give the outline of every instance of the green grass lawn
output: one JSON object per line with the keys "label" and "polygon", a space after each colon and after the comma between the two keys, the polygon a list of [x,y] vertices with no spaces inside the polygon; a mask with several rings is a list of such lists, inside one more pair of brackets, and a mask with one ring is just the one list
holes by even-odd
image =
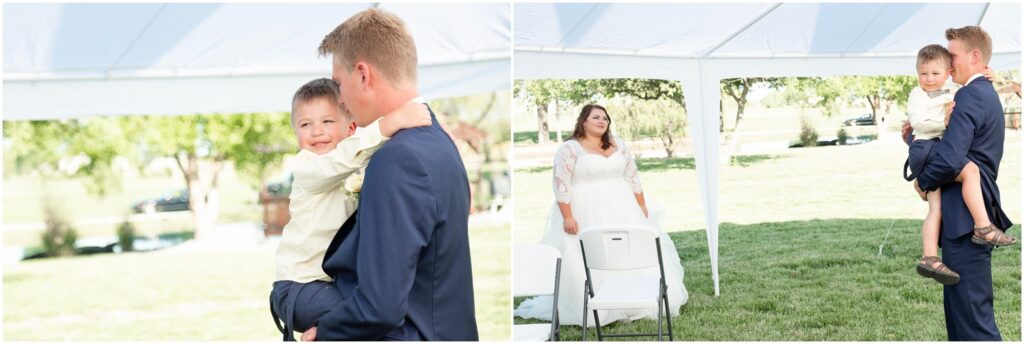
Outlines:
{"label": "green grass lawn", "polygon": [[[154,341],[185,340],[250,340],[275,341],[281,339],[268,312],[268,297],[274,273],[274,253],[272,248],[258,250],[197,253],[152,252],[36,260],[3,266],[3,340],[90,341],[117,340]],[[509,226],[490,226],[471,228],[476,312],[482,340],[507,340],[510,332],[509,253]]]}
{"label": "green grass lawn", "polygon": [[[719,196],[721,297],[713,297],[704,221],[695,165],[691,158],[638,160],[648,205],[665,209],[663,229],[671,234],[687,272],[685,282],[691,297],[674,323],[678,340],[945,340],[941,285],[919,277],[914,270],[920,252],[920,226],[928,207],[902,178],[901,169],[906,156],[906,144],[887,137],[862,145],[790,149],[774,154],[743,157],[719,170]],[[514,242],[537,242],[541,237],[553,203],[550,167],[542,166],[515,170],[513,196],[515,212]],[[993,268],[997,321],[1005,340],[1020,341],[1020,246],[995,250]],[[1004,207],[1012,221],[1021,222],[1021,159],[1020,132],[1008,131],[998,182]],[[609,324],[609,333],[657,330],[654,321],[638,321],[627,325]],[[894,228],[881,258],[877,256],[878,247],[891,223]],[[579,327],[566,327],[567,339],[579,339]],[[1018,226],[1010,234],[1021,236]]]}
{"label": "green grass lawn", "polygon": [[[714,297],[704,231],[677,232],[671,234],[686,269],[685,282],[689,292],[689,301],[681,309],[681,314],[673,319],[675,340],[692,341],[946,341],[942,302],[942,286],[932,280],[919,277],[914,270],[920,252],[919,219],[835,219],[740,225],[726,223],[720,226],[720,266],[721,296]],[[993,280],[996,320],[1005,341],[1020,341],[1021,287],[1020,246],[996,249],[993,254]],[[642,320],[627,324],[614,323],[602,328],[605,333],[657,332],[656,321]],[[579,340],[581,327],[577,326],[562,326],[563,340]],[[877,252],[891,223],[893,228],[880,257]],[[533,322],[516,317],[516,324]],[[1012,231],[1019,234],[1019,226]]]}

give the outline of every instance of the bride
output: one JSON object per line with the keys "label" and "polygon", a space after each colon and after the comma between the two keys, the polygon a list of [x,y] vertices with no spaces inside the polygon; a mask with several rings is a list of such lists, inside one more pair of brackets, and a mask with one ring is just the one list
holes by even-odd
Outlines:
{"label": "bride", "polygon": [[[585,272],[577,233],[595,225],[612,224],[645,224],[661,229],[649,215],[633,155],[619,137],[610,134],[611,120],[604,107],[592,104],[583,107],[571,138],[562,144],[557,151],[554,164],[554,190],[556,202],[552,209],[542,243],[556,248],[562,253],[562,262],[558,309],[560,324],[581,325],[583,312],[583,288]],[[667,234],[661,233],[661,241],[671,314],[678,315],[680,306],[686,302],[688,297],[683,281],[684,271],[673,243]],[[553,299],[549,296],[529,299],[523,302],[515,312],[515,316],[550,320]],[[657,319],[657,308],[623,311],[600,311],[599,316],[603,325],[619,320],[633,320],[643,318]],[[659,275],[658,268],[626,272],[592,271],[595,286],[600,286],[603,278],[612,275]],[[593,312],[588,312],[588,326],[594,326]]]}

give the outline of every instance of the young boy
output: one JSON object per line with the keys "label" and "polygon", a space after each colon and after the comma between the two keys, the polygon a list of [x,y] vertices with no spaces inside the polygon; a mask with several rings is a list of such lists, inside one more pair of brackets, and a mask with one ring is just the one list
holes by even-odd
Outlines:
{"label": "young boy", "polygon": [[[910,124],[914,131],[914,140],[910,145],[907,161],[904,168],[904,178],[911,182],[930,159],[934,158],[933,147],[941,138],[948,124],[953,105],[954,94],[960,87],[947,81],[951,70],[952,56],[943,46],[933,44],[922,48],[918,53],[917,66],[919,86],[911,91],[907,105]],[[973,243],[1000,246],[1014,244],[1016,239],[1007,235],[992,225],[986,212],[981,187],[980,172],[976,164],[969,161],[957,176],[956,181],[962,183],[963,198],[974,220],[974,233],[972,239]],[[918,273],[925,277],[930,277],[945,285],[951,285],[959,282],[959,274],[945,266],[937,255],[937,249],[941,219],[941,189],[927,194],[929,209],[922,227],[923,255],[917,267]],[[992,78],[987,72],[986,77]],[[911,173],[907,175],[908,167]]]}
{"label": "young boy", "polygon": [[365,167],[371,156],[387,139],[400,129],[429,125],[432,121],[425,105],[411,102],[356,132],[356,126],[347,110],[339,106],[339,87],[333,80],[322,78],[305,83],[294,95],[292,105],[292,125],[301,149],[297,155],[289,207],[290,219],[284,228],[276,256],[277,272],[271,295],[271,309],[276,323],[278,319],[284,320],[284,326],[278,325],[287,340],[292,338],[293,331],[304,331],[315,325],[319,318],[343,300],[329,277],[321,267],[326,251],[336,232],[356,208],[356,196],[342,187],[353,173]]}

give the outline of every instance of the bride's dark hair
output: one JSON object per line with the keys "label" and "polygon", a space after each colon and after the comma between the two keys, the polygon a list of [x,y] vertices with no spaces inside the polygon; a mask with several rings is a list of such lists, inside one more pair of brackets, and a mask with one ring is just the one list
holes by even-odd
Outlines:
{"label": "bride's dark hair", "polygon": [[570,138],[571,139],[577,139],[577,141],[585,136],[585,133],[583,128],[583,124],[593,109],[600,109],[606,113],[608,124],[604,133],[601,137],[601,150],[607,150],[611,145],[610,134],[612,121],[610,115],[604,107],[594,104],[588,104],[583,107],[577,119],[574,131]]}

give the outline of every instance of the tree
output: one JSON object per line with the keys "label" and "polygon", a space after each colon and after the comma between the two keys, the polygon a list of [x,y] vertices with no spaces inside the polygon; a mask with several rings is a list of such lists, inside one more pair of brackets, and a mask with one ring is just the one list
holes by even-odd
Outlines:
{"label": "tree", "polygon": [[[675,155],[675,146],[681,138],[685,137],[685,133],[687,122],[684,116],[685,102],[681,83],[669,80],[649,79],[592,79],[590,80],[581,80],[576,89],[583,90],[599,94],[609,99],[617,96],[630,98],[641,101],[632,103],[637,107],[631,106],[627,113],[627,122],[634,137],[653,137],[660,143],[669,158]],[[581,92],[578,96],[587,96],[586,92]]]}
{"label": "tree", "polygon": [[515,96],[524,96],[536,107],[538,128],[537,133],[537,142],[542,144],[548,142],[549,138],[548,108],[553,102],[566,94],[570,83],[566,80],[545,79],[541,80],[520,80],[516,81],[514,90]]}
{"label": "tree", "polygon": [[[145,152],[146,161],[162,157],[170,157],[175,159],[185,181],[189,194],[189,204],[194,216],[196,228],[195,238],[199,239],[215,225],[219,214],[219,176],[226,164],[233,163],[240,175],[254,185],[262,186],[268,169],[279,165],[284,155],[296,151],[295,141],[291,133],[289,115],[284,113],[257,113],[257,114],[162,116],[148,116],[142,120],[149,124],[138,128],[139,141]],[[135,120],[136,125],[141,121]]]}
{"label": "tree", "polygon": [[[654,137],[662,144],[670,156],[674,153],[674,146],[681,137],[685,137],[686,121],[681,115],[685,106],[682,85],[677,81],[650,79],[593,79],[553,80],[539,80],[517,81],[514,92],[516,97],[525,97],[538,108],[538,142],[546,142],[548,126],[547,121],[547,104],[554,104],[557,109],[558,102],[564,102],[574,106],[581,106],[586,103],[611,99],[618,97],[627,97],[635,100],[652,102],[665,101],[660,105],[674,104],[679,106],[667,112],[664,107],[658,111],[633,109],[625,111],[630,125],[637,124],[637,129],[629,132],[637,137]],[[646,118],[632,117],[641,115],[654,117]]]}
{"label": "tree", "polygon": [[87,187],[91,192],[101,195],[120,187],[120,173],[113,168],[115,159],[125,159],[140,167],[158,158],[168,157],[176,160],[189,192],[189,204],[194,216],[195,236],[198,240],[216,224],[219,200],[218,177],[226,164],[234,164],[240,175],[255,185],[261,185],[267,170],[280,165],[283,156],[296,150],[290,127],[290,116],[286,113],[260,114],[159,116],[103,116],[61,121],[4,121],[4,136],[10,143],[7,154],[13,154],[20,168],[46,171],[48,166],[55,166],[61,158],[84,157],[85,163],[72,173],[89,177]]}
{"label": "tree", "polygon": [[747,103],[747,98],[752,88],[759,85],[762,85],[773,88],[777,88],[782,85],[782,79],[778,78],[771,78],[758,77],[754,78],[743,78],[725,79],[721,81],[722,92],[734,100],[737,104],[737,108],[732,131],[726,132],[724,128],[725,120],[723,107],[720,111],[720,132],[726,133],[725,142],[726,146],[724,159],[719,160],[724,164],[728,163],[735,152],[740,130],[740,126]]}
{"label": "tree", "polygon": [[617,116],[618,122],[617,131],[624,136],[635,138],[650,137],[655,139],[666,152],[668,158],[674,157],[676,153],[675,146],[681,138],[685,137],[686,123],[686,117],[679,115],[685,111],[678,102],[669,99],[641,100],[630,99],[622,109],[610,104],[608,108],[610,112],[623,113],[624,115]]}
{"label": "tree", "polygon": [[792,89],[789,94],[795,102],[807,104],[811,98],[816,98],[814,105],[821,107],[825,116],[831,116],[837,114],[842,101],[852,102],[858,99],[864,99],[871,109],[873,118],[878,122],[878,111],[882,106],[890,104],[905,105],[911,89],[917,84],[916,79],[910,76],[842,76],[827,78],[787,78],[785,82],[786,88]]}

